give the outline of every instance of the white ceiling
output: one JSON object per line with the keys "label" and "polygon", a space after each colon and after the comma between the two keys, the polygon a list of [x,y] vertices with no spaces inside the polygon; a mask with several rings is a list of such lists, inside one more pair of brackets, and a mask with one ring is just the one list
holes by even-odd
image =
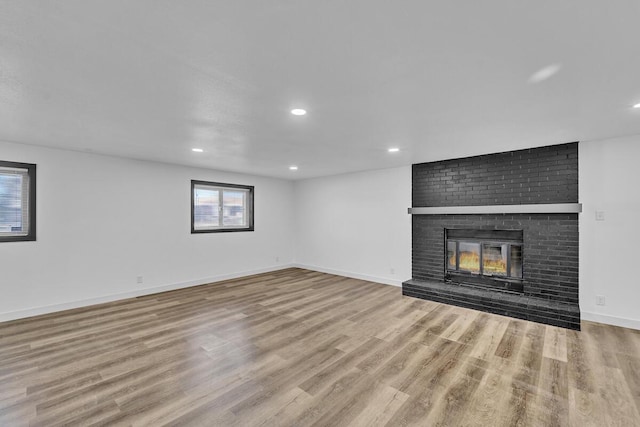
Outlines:
{"label": "white ceiling", "polygon": [[[629,108],[640,101],[640,2],[636,0],[485,0],[481,1],[295,0],[181,0],[0,0],[0,140],[71,149],[142,159],[296,179],[544,145],[640,133],[640,109]],[[553,64],[560,65],[560,72],[537,84],[529,80],[536,71]],[[293,107],[307,108],[308,116],[296,117],[288,112]],[[389,155],[387,147],[398,146],[401,152]],[[193,146],[205,149],[203,154],[192,153]],[[291,164],[300,166],[297,172],[288,171]]]}

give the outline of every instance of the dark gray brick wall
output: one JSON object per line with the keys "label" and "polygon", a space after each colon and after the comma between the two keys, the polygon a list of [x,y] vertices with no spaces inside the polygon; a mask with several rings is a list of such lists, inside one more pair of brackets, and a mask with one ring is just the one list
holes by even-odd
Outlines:
{"label": "dark gray brick wall", "polygon": [[578,303],[578,221],[577,214],[528,215],[413,215],[412,268],[413,279],[444,281],[445,267],[445,228],[462,228],[507,230],[514,229],[523,230],[523,259],[524,291],[526,295],[566,302]]}
{"label": "dark gray brick wall", "polygon": [[[559,203],[578,203],[578,142],[539,148],[413,165],[413,207]],[[524,296],[529,302],[523,306],[532,307],[540,300],[567,305],[572,317],[577,311],[577,324],[579,329],[578,284],[579,253],[578,214],[499,214],[493,215],[413,215],[412,271],[414,281],[443,282],[445,273],[445,228],[457,228],[523,230],[524,284]],[[516,317],[537,319],[535,313],[525,308],[523,314]],[[465,296],[456,295],[450,303],[463,306]],[[422,290],[423,295],[435,295],[435,292]],[[442,299],[446,292],[437,292],[438,298]],[[554,309],[545,315],[553,317]],[[572,328],[576,323],[576,318],[571,319]],[[475,304],[467,300],[467,307]]]}
{"label": "dark gray brick wall", "polygon": [[515,204],[560,203],[578,203],[578,142],[545,147],[428,163],[414,164],[412,168],[413,179],[412,196],[412,207],[494,205]]}

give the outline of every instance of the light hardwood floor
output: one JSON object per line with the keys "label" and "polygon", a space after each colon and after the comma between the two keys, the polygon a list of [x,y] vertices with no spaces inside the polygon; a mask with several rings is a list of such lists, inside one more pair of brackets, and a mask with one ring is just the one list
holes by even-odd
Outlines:
{"label": "light hardwood floor", "polygon": [[629,426],[640,425],[640,331],[584,322],[582,333],[401,296],[400,288],[298,269],[286,270],[0,324],[0,425],[100,425],[341,426],[411,425],[430,426]]}

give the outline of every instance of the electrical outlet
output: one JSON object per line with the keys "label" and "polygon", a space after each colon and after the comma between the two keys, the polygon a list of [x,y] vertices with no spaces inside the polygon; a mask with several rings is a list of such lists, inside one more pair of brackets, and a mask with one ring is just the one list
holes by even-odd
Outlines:
{"label": "electrical outlet", "polygon": [[394,268],[390,268],[390,274],[393,275],[395,274],[395,270]]}
{"label": "electrical outlet", "polygon": [[280,262],[280,259],[277,255],[275,258],[275,262],[277,263]]}
{"label": "electrical outlet", "polygon": [[595,212],[596,216],[596,221],[604,221],[605,219],[605,212],[603,211],[597,211]]}
{"label": "electrical outlet", "polygon": [[143,282],[143,276],[137,276],[137,284],[142,284]]}
{"label": "electrical outlet", "polygon": [[605,296],[601,295],[597,295],[596,298],[596,305],[603,306],[605,305]]}

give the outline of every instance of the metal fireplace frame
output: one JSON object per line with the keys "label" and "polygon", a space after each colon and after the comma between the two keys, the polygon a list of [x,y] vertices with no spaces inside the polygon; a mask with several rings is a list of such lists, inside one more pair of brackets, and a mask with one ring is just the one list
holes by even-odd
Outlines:
{"label": "metal fireplace frame", "polygon": [[[444,237],[445,281],[465,285],[477,286],[518,293],[523,293],[524,269],[523,230],[493,230],[471,229],[444,229]],[[483,244],[508,245],[506,268],[506,275],[484,274],[483,269]],[[462,271],[459,267],[460,261],[460,241],[479,244],[479,273]],[[522,262],[522,277],[511,276],[511,246],[520,246]],[[451,240],[456,242],[456,263],[455,270],[449,269],[448,244]]]}

